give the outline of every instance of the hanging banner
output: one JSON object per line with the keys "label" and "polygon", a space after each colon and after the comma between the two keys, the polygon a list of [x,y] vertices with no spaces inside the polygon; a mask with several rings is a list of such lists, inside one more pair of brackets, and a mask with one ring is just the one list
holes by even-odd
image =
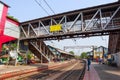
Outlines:
{"label": "hanging banner", "polygon": [[56,24],[58,25],[51,25],[50,28],[50,32],[52,32],[61,31],[62,29],[62,25],[60,24]]}

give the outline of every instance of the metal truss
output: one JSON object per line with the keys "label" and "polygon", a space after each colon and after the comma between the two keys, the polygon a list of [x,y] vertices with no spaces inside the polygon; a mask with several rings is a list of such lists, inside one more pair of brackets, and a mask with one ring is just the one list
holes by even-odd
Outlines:
{"label": "metal truss", "polygon": [[[63,39],[70,38],[85,37],[94,36],[107,35],[111,32],[118,31],[120,31],[120,4],[118,3],[110,4],[102,6],[94,7],[86,9],[78,10],[73,11],[60,14],[56,15],[50,16],[47,17],[34,20],[21,23],[20,27],[21,29],[21,39],[31,39],[38,38],[46,40],[51,39]],[[62,26],[62,30],[53,32],[50,32],[50,26],[53,25],[58,25],[56,24],[61,24]]]}

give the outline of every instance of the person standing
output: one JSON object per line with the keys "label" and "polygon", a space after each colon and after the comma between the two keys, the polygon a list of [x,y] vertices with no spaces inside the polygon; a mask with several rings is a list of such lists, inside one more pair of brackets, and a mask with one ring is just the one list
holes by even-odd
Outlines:
{"label": "person standing", "polygon": [[87,59],[87,64],[88,70],[87,68],[88,72],[90,69],[91,61],[89,56]]}

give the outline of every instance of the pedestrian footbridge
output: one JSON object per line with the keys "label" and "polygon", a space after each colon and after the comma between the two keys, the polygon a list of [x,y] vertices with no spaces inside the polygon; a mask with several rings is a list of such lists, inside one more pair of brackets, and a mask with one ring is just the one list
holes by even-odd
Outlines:
{"label": "pedestrian footbridge", "polygon": [[48,16],[41,18],[36,19],[23,22],[20,25],[20,41],[24,41],[28,42],[29,49],[40,59],[43,57],[45,60],[42,61],[48,62],[49,60],[50,55],[53,55],[49,49],[46,46],[43,41],[46,40],[58,40],[70,38],[82,38],[86,37],[95,36],[110,35],[111,33],[118,34],[118,33],[120,30],[120,2],[113,2],[115,3],[111,3],[97,6],[81,9],[67,12],[54,15]]}
{"label": "pedestrian footbridge", "polygon": [[76,10],[63,13],[58,14],[45,17],[36,19],[23,22],[20,25],[21,35],[20,39],[22,40],[25,39],[35,39],[52,40],[60,39],[73,38],[84,37],[95,36],[108,35],[112,32],[120,31],[120,2],[113,2],[115,3],[106,4],[92,7]]}

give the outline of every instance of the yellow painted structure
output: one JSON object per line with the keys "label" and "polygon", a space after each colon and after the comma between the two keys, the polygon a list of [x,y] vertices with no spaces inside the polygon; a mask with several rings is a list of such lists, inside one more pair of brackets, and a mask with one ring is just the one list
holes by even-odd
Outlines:
{"label": "yellow painted structure", "polygon": [[94,52],[94,56],[93,57],[94,59],[98,58],[102,58],[103,56],[103,52]]}

